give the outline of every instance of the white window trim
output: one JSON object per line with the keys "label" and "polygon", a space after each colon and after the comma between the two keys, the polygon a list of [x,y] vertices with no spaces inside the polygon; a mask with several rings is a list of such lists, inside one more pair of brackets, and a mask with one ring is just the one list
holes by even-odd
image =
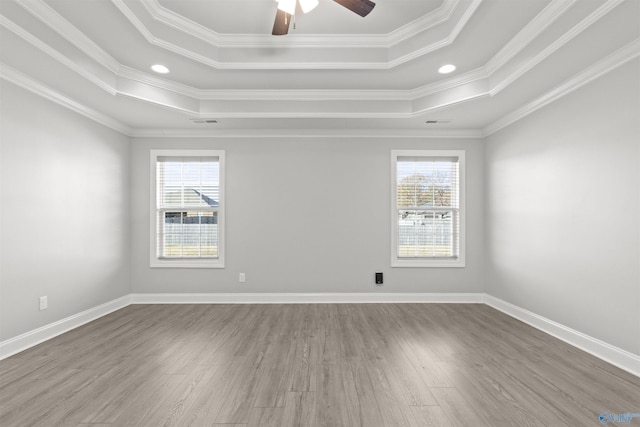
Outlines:
{"label": "white window trim", "polygon": [[[465,150],[391,150],[391,157],[391,263],[391,267],[434,267],[438,268],[447,267],[465,267],[465,177],[466,173],[465,164]],[[440,157],[457,157],[459,165],[459,253],[458,259],[405,259],[399,258],[397,254],[398,248],[397,193],[397,161],[399,157]]]}
{"label": "white window trim", "polygon": [[[150,267],[155,268],[225,268],[224,256],[225,252],[225,211],[226,207],[225,200],[225,152],[222,150],[203,150],[171,149],[163,150],[151,149],[150,154],[150,243],[149,249],[150,257]],[[157,235],[156,231],[157,223],[157,206],[156,202],[157,192],[156,186],[157,172],[157,159],[164,156],[171,157],[217,157],[219,162],[220,183],[219,194],[218,225],[218,258],[190,259],[174,259],[158,258],[156,253],[157,247]]]}

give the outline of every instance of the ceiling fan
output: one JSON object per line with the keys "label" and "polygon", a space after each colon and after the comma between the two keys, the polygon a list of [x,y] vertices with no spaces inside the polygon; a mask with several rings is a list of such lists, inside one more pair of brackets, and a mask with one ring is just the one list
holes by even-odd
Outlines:
{"label": "ceiling fan", "polygon": [[[318,0],[276,0],[278,4],[272,35],[284,35],[288,34],[291,18],[295,15],[295,11],[298,3],[304,14],[315,8],[318,4]],[[332,0],[355,13],[363,17],[367,16],[375,6],[375,3],[369,0]]]}

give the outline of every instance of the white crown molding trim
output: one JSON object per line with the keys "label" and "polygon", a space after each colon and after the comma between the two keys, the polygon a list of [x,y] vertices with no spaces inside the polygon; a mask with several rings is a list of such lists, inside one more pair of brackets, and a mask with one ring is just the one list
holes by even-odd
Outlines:
{"label": "white crown molding trim", "polygon": [[536,314],[513,304],[487,294],[484,301],[489,306],[525,323],[586,352],[604,361],[620,368],[636,376],[640,377],[640,356],[614,346],[573,329]]}
{"label": "white crown molding trim", "polygon": [[284,38],[275,38],[270,34],[221,34],[199,24],[160,5],[157,0],[142,0],[142,4],[152,17],[156,21],[219,48],[258,48],[280,46],[285,46],[292,48],[325,47],[374,47],[383,48],[387,47],[386,36],[382,35],[303,35],[291,34]]}
{"label": "white crown molding trim", "polygon": [[287,100],[298,101],[321,100],[396,100],[411,101],[414,97],[414,90],[325,90],[321,89],[315,90],[294,90],[290,89],[274,90],[267,89],[247,90],[212,89],[198,89],[193,87],[157,77],[153,75],[123,65],[119,71],[118,76],[130,79],[148,85],[156,87],[200,100],[231,100],[235,101],[242,100],[250,101],[259,100]]}
{"label": "white crown molding trim", "polygon": [[483,139],[482,130],[474,129],[250,129],[136,129],[129,135],[133,138],[254,138],[266,139],[265,138],[364,138],[442,139]]}
{"label": "white crown molding trim", "polygon": [[78,65],[67,57],[31,34],[4,16],[0,14],[0,25],[12,32],[36,48],[89,81],[112,95],[116,95],[116,89],[107,83],[100,79],[93,73]]}
{"label": "white crown molding trim", "polygon": [[[490,78],[491,74],[488,69],[503,61],[500,53],[489,61],[489,67],[485,66],[458,76],[409,90],[376,90],[366,91],[320,90],[316,91],[308,90],[247,90],[240,91],[222,90],[201,90],[157,77],[119,64],[115,78],[122,77],[187,96],[200,100],[287,100],[306,101],[319,99],[324,100],[401,100],[410,101],[480,80]],[[544,57],[539,55],[502,81],[497,82],[489,94],[494,96],[550,54],[598,19],[622,0],[610,0],[604,6],[570,31],[571,35],[563,37],[562,43],[554,43],[553,49],[547,49]],[[4,18],[0,21],[8,28],[32,44],[112,95],[118,93],[116,88],[75,63]],[[140,31],[145,31],[145,27],[126,6],[122,0],[112,0]],[[557,7],[541,14],[545,18],[552,19],[555,15],[563,13],[566,9],[561,7],[574,0],[556,0]],[[517,36],[520,45],[530,42],[529,37],[541,29],[537,25],[533,25],[533,29],[524,32],[530,36]],[[481,2],[476,0],[466,12],[467,20]],[[21,0],[31,4],[39,4],[40,0]],[[144,37],[153,38],[150,33],[144,33]],[[425,111],[414,111],[413,117]],[[518,49],[512,46],[510,53]],[[204,57],[195,60],[206,60]],[[212,66],[220,65],[214,62]]]}
{"label": "white crown molding trim", "polygon": [[131,296],[127,295],[122,297],[108,302],[41,327],[4,341],[0,342],[0,360],[4,359],[55,337],[69,331],[130,305],[131,303]]}
{"label": "white crown molding trim", "polygon": [[575,4],[579,0],[553,0],[511,40],[485,64],[484,68],[488,74],[492,74],[500,68],[506,65],[507,62],[520,52],[533,41],[545,30]]}
{"label": "white crown molding trim", "polygon": [[153,75],[123,65],[118,72],[118,77],[124,77],[145,84],[163,89],[200,100],[231,100],[236,101],[243,100],[247,101],[262,100],[283,100],[300,101],[323,100],[359,101],[364,100],[387,100],[410,101],[467,84],[476,82],[490,77],[484,67],[479,68],[454,77],[429,84],[414,89],[402,90],[342,90],[320,89],[316,90],[268,89],[245,90],[211,89],[199,89],[157,77]]}
{"label": "white crown molding trim", "polygon": [[[120,78],[143,83],[192,98],[192,107],[186,109],[177,105],[163,105],[169,108],[178,109],[197,116],[215,116],[222,118],[362,118],[370,119],[381,118],[408,119],[418,117],[424,113],[473,99],[485,96],[494,96],[548,55],[559,48],[619,4],[623,0],[610,0],[568,32],[557,42],[547,48],[539,55],[492,88],[482,89],[479,85],[482,79],[489,80],[490,76],[484,67],[466,73],[452,78],[410,90],[333,91],[294,90],[228,91],[200,90],[162,79],[140,71],[120,66],[114,80]],[[296,111],[298,112],[251,113],[230,112],[226,113],[204,112],[197,107],[199,101],[208,99],[255,100],[275,100],[308,101],[319,100],[338,101],[396,100],[416,103],[420,98],[459,87],[466,84],[475,84],[477,88],[472,94],[463,99],[453,98],[443,104],[429,105],[423,108],[410,108],[404,113],[368,112],[341,113],[333,111],[315,112]],[[30,90],[69,108],[121,133],[131,136],[133,130],[115,120],[72,100],[24,75],[16,77],[17,70],[7,69],[7,80],[11,74],[17,83]],[[36,38],[0,14],[0,24],[4,26],[34,46],[84,77],[112,95],[121,94],[148,102],[154,102],[135,92],[124,93],[96,76],[45,43]],[[535,110],[570,91],[562,88],[555,88],[532,103],[491,124],[483,129],[483,135],[488,135]],[[21,0],[31,4],[38,4],[38,0]],[[123,0],[111,0],[116,4]],[[584,84],[577,80],[576,85]],[[143,129],[140,133],[148,132]]]}
{"label": "white crown molding trim", "polygon": [[130,22],[134,27],[145,39],[149,43],[181,55],[214,68],[219,68],[220,64],[218,62],[186,50],[165,42],[155,37],[146,27],[143,23],[124,2],[123,0],[111,0],[114,5]]}
{"label": "white crown molding trim", "polygon": [[444,39],[413,51],[388,62],[386,68],[391,69],[426,55],[430,53],[448,46],[452,44],[457,38],[482,2],[482,0],[473,0],[472,2],[448,36]]}
{"label": "white crown molding trim", "polygon": [[292,48],[322,47],[326,48],[339,47],[369,47],[386,48],[387,44],[385,35],[307,35],[290,34],[285,38],[275,38],[270,34],[238,34],[232,35],[218,33],[168,9],[159,4],[157,0],[141,0],[143,4],[154,20],[179,31],[201,40],[218,48],[258,48],[280,46],[285,46]]}
{"label": "white crown molding trim", "polygon": [[387,90],[383,89],[363,90],[342,90],[320,89],[316,90],[280,89],[235,90],[223,89],[199,89],[157,77],[153,75],[123,65],[118,72],[118,77],[124,77],[145,84],[163,89],[200,100],[231,100],[235,101],[274,100],[308,101],[315,100],[339,100],[344,101],[381,100],[413,101],[419,98],[431,95],[491,77],[483,67],[443,80],[408,90]]}
{"label": "white crown molding trim", "polygon": [[[20,5],[60,34],[90,57],[117,75],[123,66],[49,6],[39,0],[17,0]],[[502,65],[512,56],[519,51],[552,22],[564,13],[576,0],[555,0],[484,67],[490,73]],[[216,68],[234,68],[234,65],[228,65],[191,52],[172,44],[166,43],[154,37],[151,33],[122,0],[112,0],[114,4],[125,15],[150,43],[155,44]],[[468,8],[452,33],[444,40],[402,57],[388,63],[368,63],[354,64],[355,69],[368,68],[391,68],[452,43],[471,17],[482,0],[474,0]],[[410,37],[441,22],[444,17],[448,18],[458,5],[459,0],[445,0],[437,12],[429,14],[400,29],[387,35],[391,40]],[[153,17],[167,24],[174,24],[181,19],[185,20],[185,24],[172,25],[188,33],[198,34],[198,29],[189,26],[186,19],[167,10],[155,0],[147,0],[142,3],[151,11]],[[307,68],[308,64],[299,63],[297,64],[288,64],[286,68]],[[110,92],[115,90],[99,80],[94,82]],[[278,64],[272,65],[258,64],[258,68],[281,68]],[[327,68],[341,68],[340,63],[328,64]],[[336,46],[344,47],[345,40],[337,39]],[[236,64],[240,68],[252,68],[251,64]],[[206,41],[212,42],[210,35],[199,37]],[[90,78],[75,66],[74,70],[85,77]],[[391,41],[386,45],[391,46],[398,41]],[[219,35],[203,27],[207,32]]]}
{"label": "white crown molding trim", "polygon": [[[241,63],[221,62],[168,42],[155,36],[144,24],[132,10],[125,4],[124,0],[111,0],[112,2],[140,33],[148,43],[216,69],[299,69],[312,68],[316,69],[318,64],[298,63]],[[371,64],[373,68],[384,68],[384,64],[375,64]],[[357,64],[364,69],[369,68],[364,64]],[[330,69],[332,68],[331,64],[325,64]],[[342,63],[339,67],[342,68]]]}
{"label": "white crown molding trim", "polygon": [[47,25],[88,56],[114,73],[118,70],[120,66],[119,62],[96,44],[83,33],[48,5],[41,0],[15,0],[18,4],[34,16]]}
{"label": "white crown molding trim", "polygon": [[[203,113],[195,107],[191,109],[173,104],[163,103],[140,94],[118,90],[117,94],[130,97],[142,101],[152,103],[183,112],[196,117],[204,116],[208,117],[213,115],[217,118],[264,118],[268,119],[289,118],[348,119],[409,119],[417,117],[426,112],[435,110],[467,100],[487,95],[483,92],[474,94],[464,100],[456,99],[450,102],[404,113],[384,112],[337,112],[333,111],[315,112],[306,112],[302,111],[292,112],[249,112]],[[5,65],[6,70],[4,78],[11,80],[29,90],[113,129],[131,137],[133,129],[112,118],[75,101],[46,86],[10,67]],[[173,131],[158,130],[162,134]],[[118,86],[126,87],[123,80]],[[438,137],[443,137],[439,133]]]}
{"label": "white crown molding trim", "polygon": [[187,293],[145,293],[143,294],[131,294],[131,304],[296,304],[337,303],[483,303],[485,294],[479,293],[197,293],[193,294]]}
{"label": "white crown molding trim", "polygon": [[491,92],[492,96],[498,93],[518,79],[523,75],[528,72],[577,36],[625,0],[609,0],[560,37],[554,42],[548,46],[520,67],[492,87]]}
{"label": "white crown molding trim", "polygon": [[[307,48],[311,47],[322,48],[344,48],[365,47],[386,48],[385,35],[334,35],[330,34],[322,35],[302,35],[290,34],[285,38],[275,38],[269,34],[220,34],[164,7],[155,0],[141,0],[141,3],[155,21],[200,40],[218,48],[270,48],[286,46],[288,48]],[[119,0],[113,0],[118,2],[118,7],[122,6],[127,7]],[[145,34],[151,35],[150,31],[145,27]],[[144,26],[139,17],[136,22]],[[155,37],[151,37],[155,40],[162,41]],[[135,15],[129,8],[130,14]]]}
{"label": "white crown molding trim", "polygon": [[127,126],[112,118],[102,113],[92,109],[61,94],[55,90],[48,87],[26,75],[10,67],[3,63],[0,63],[0,78],[8,81],[43,98],[62,106],[70,110],[127,136],[131,134],[132,130]]}
{"label": "white crown molding trim", "polygon": [[[271,70],[286,69],[312,69],[316,70],[325,69],[375,69],[380,70],[391,69],[449,45],[455,40],[483,0],[473,0],[447,37],[422,48],[401,56],[391,61],[369,62],[306,62],[223,62],[195,52],[155,36],[144,24],[136,14],[125,4],[124,0],[112,0],[112,2],[124,15],[149,43],[170,51],[192,60],[217,69],[267,69]],[[289,48],[306,48],[310,46],[328,48],[338,47],[340,48],[359,47],[388,49],[387,43],[377,45],[368,43],[354,45],[355,40],[366,38],[372,39],[379,36],[311,36],[307,37],[297,36],[289,37],[285,40],[275,39],[271,36],[245,36],[252,40],[256,37],[260,40],[264,39],[266,43],[257,45],[255,41],[246,46],[234,43],[234,47],[263,47],[272,48],[277,45]],[[147,0],[142,3],[153,19],[180,31],[187,33],[206,42],[211,43],[222,36],[218,34],[214,36],[211,31],[185,18],[165,9],[154,0]],[[243,36],[228,36],[239,40]],[[300,43],[300,40],[307,40],[305,44]]]}
{"label": "white crown molding trim", "polygon": [[413,101],[419,98],[428,96],[468,84],[477,82],[484,79],[489,79],[490,75],[484,67],[481,67],[476,69],[447,79],[422,86],[408,91],[407,96],[409,100]]}
{"label": "white crown molding trim", "polygon": [[551,103],[557,100],[634,59],[640,56],[640,38],[632,42],[561,84],[557,86],[531,102],[521,107],[483,128],[482,132],[485,137],[489,136],[518,121]]}
{"label": "white crown molding trim", "polygon": [[428,30],[449,20],[461,1],[459,0],[444,0],[440,7],[432,12],[405,25],[387,34],[387,46],[392,47],[417,35],[421,32]]}
{"label": "white crown molding trim", "polygon": [[[171,82],[161,80],[135,70],[129,69],[120,73],[138,81],[202,100],[265,100],[282,99],[303,101],[308,100],[400,100],[415,101],[416,99],[488,78],[528,44],[548,26],[571,7],[577,0],[555,0],[535,18],[533,24],[529,25],[510,42],[507,47],[496,54],[485,66],[451,78],[409,90],[377,90],[365,91],[321,90],[256,90],[252,91],[208,90],[201,90]],[[495,96],[550,55],[562,47],[624,0],[609,0],[607,2],[531,60],[516,70],[509,76],[495,84],[486,95]],[[453,42],[482,1],[474,0],[457,27],[441,47]],[[434,46],[428,46],[418,52],[425,53]],[[399,65],[394,60],[389,63],[392,67]],[[305,64],[298,64],[301,68],[305,68]],[[410,54],[402,58],[407,59]]]}
{"label": "white crown molding trim", "polygon": [[[461,0],[444,0],[442,4],[435,10],[387,34],[381,35],[376,34],[354,35],[288,35],[285,43],[287,47],[299,48],[316,47],[342,47],[389,48],[422,32],[441,24],[449,19]],[[266,34],[240,34],[236,35],[222,34],[201,25],[163,6],[156,0],[142,0],[142,4],[156,21],[218,47],[238,47],[249,48],[274,47],[274,37]]]}
{"label": "white crown molding trim", "polygon": [[[463,137],[484,137],[488,136],[598,77],[634,58],[638,55],[638,39],[563,84],[551,90],[532,102],[478,131],[472,130],[473,135],[468,136],[468,130],[462,130],[463,135],[455,135],[456,131],[442,130],[435,135],[413,134],[409,137],[446,137],[453,131],[452,138]],[[128,136],[212,136],[251,137],[251,133],[234,131],[220,135],[215,130],[165,130],[133,129],[110,117],[83,105],[65,96],[2,63],[2,77],[20,86]],[[414,118],[426,112],[435,110],[471,99],[492,95],[490,91],[480,91],[463,100],[459,99],[444,104],[406,113],[303,113],[233,113],[215,114],[217,118],[377,118]],[[422,87],[415,91],[328,91],[328,99],[347,100],[392,100],[415,101],[413,97],[419,94],[424,95],[445,91],[448,86],[444,82]],[[280,94],[279,99],[304,100],[324,99],[321,91],[243,91],[238,99],[246,99],[248,94],[252,96],[257,95],[264,99]],[[123,67],[123,78],[135,79],[142,78],[145,83],[178,93],[189,92],[189,88],[185,86],[179,87],[157,78],[146,78],[146,74]],[[451,88],[470,83],[476,83],[482,78],[487,78],[484,69],[479,69],[448,81]],[[22,30],[0,15],[0,23],[19,35],[29,37],[29,33],[21,34]],[[212,113],[203,114],[196,111],[187,111],[198,116],[211,116]],[[370,137],[364,131],[358,130],[355,136]],[[294,130],[296,136],[303,134],[310,135],[305,132]],[[228,90],[220,99],[230,98]],[[310,129],[318,136],[327,136]],[[343,135],[350,133],[340,130],[338,134]],[[283,131],[278,131],[276,135],[281,136]],[[36,46],[41,42],[33,40]],[[46,45],[37,47],[48,49]],[[167,105],[170,109],[176,107]]]}

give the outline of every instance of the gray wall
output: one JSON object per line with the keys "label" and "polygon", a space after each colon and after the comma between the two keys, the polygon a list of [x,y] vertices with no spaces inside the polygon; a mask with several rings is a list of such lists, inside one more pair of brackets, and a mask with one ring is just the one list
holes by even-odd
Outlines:
{"label": "gray wall", "polygon": [[[94,122],[0,79],[1,88],[0,115],[2,122],[0,128],[1,159],[0,212],[1,255],[0,260],[0,342],[130,293],[129,270],[130,261],[129,226],[130,191],[129,186],[129,139]],[[39,312],[39,296],[48,296],[49,308]]]}
{"label": "gray wall", "polygon": [[[354,138],[234,138],[166,139],[137,138],[132,144],[132,288],[134,293],[180,292],[288,292],[295,293],[330,292],[483,292],[482,213],[482,171],[483,149],[481,139],[437,140]],[[150,269],[149,261],[149,151],[153,148],[210,148],[226,150],[226,268],[222,270],[200,269]],[[465,149],[467,165],[467,268],[390,268],[390,149],[423,149]],[[385,286],[377,287],[374,283],[375,271],[385,272]],[[246,284],[238,283],[238,272],[246,272]]]}
{"label": "gray wall", "polygon": [[486,198],[486,291],[490,294],[628,351],[640,355],[640,130],[640,61],[635,60],[546,107],[487,139],[485,144]]}
{"label": "gray wall", "polygon": [[[640,354],[640,115],[639,60],[634,61],[484,140],[348,138],[128,138],[2,81],[0,201],[0,341],[130,293],[265,292],[485,292],[636,354]],[[227,150],[227,261],[225,270],[149,268],[149,150],[153,148],[210,148]],[[466,149],[467,157],[467,265],[466,269],[390,268],[390,149]],[[384,271],[386,285],[377,288],[373,283],[373,272]],[[48,295],[50,309],[38,312],[38,296]],[[238,284],[238,272],[247,273],[247,283]]]}

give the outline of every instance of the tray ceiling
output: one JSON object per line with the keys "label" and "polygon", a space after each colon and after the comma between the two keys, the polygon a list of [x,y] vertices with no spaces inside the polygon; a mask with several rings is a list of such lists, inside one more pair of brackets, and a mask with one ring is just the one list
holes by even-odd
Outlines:
{"label": "tray ceiling", "polygon": [[[286,36],[271,36],[276,3],[271,0],[0,0],[0,76],[129,135],[271,129],[344,130],[374,131],[378,129],[416,134],[482,134],[508,121],[505,116],[565,93],[640,55],[640,1],[623,0],[379,0],[369,17],[361,18],[331,0],[321,0],[315,11],[296,17],[296,29]],[[449,75],[438,74],[439,66],[454,63],[458,69]],[[149,70],[154,63],[168,66],[170,73],[161,75]],[[200,123],[202,118],[217,119],[217,123]]]}

